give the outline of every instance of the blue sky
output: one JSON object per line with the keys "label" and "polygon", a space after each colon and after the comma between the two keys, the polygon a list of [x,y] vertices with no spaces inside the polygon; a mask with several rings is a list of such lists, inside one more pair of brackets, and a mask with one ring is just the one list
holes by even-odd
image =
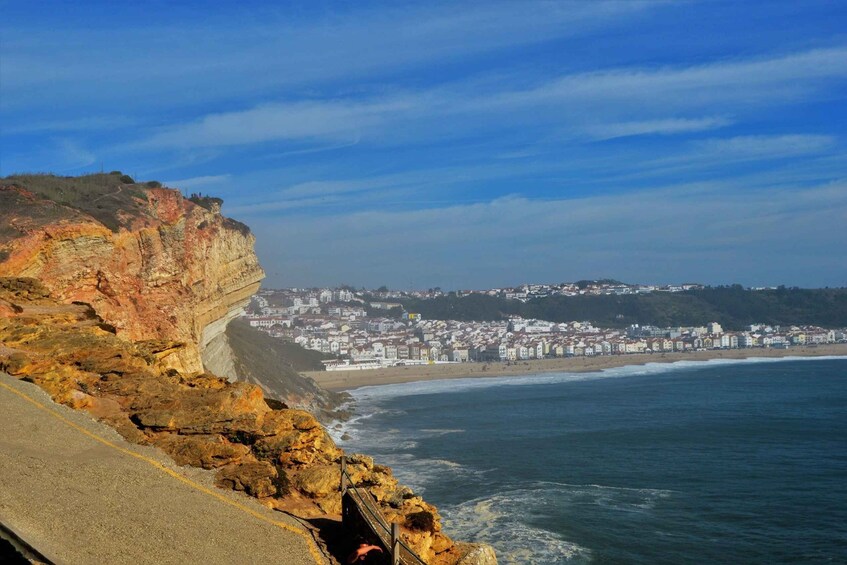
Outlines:
{"label": "blue sky", "polygon": [[0,174],[47,171],[65,175],[116,169],[184,190],[221,196],[225,213],[252,226],[269,286],[335,285],[466,288],[609,277],[632,282],[823,286],[847,286],[847,3],[830,1],[706,2],[535,1],[444,3],[315,2],[273,5],[263,2],[0,2]]}

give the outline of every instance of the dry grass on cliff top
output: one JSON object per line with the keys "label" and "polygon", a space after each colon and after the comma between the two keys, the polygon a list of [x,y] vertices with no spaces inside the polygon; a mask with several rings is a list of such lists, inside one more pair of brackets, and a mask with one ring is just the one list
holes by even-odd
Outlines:
{"label": "dry grass on cliff top", "polygon": [[[0,184],[13,185],[26,189],[39,197],[82,212],[94,218],[113,231],[117,231],[122,224],[119,214],[127,214],[131,216],[142,213],[143,203],[147,201],[144,193],[145,185],[138,184],[131,178],[117,171],[107,174],[101,173],[72,177],[66,177],[49,174],[21,174],[0,178]],[[152,187],[160,184],[152,180],[148,185]]]}

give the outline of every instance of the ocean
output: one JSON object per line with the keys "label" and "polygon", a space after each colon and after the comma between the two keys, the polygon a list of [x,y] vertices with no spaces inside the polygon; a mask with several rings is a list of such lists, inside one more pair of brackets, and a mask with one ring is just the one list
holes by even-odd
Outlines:
{"label": "ocean", "polygon": [[393,467],[396,476],[439,508],[446,531],[456,539],[488,542],[496,548],[500,563],[530,564],[589,563],[666,564],[693,563],[847,563],[847,358],[792,358],[673,363],[617,368],[594,373],[435,381],[363,388],[353,391],[358,415],[332,432],[345,451],[366,453]]}

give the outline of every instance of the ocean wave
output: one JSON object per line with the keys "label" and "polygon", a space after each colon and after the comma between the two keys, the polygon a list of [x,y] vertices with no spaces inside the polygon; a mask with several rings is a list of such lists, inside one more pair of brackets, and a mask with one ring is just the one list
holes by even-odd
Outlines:
{"label": "ocean wave", "polygon": [[[338,444],[343,443],[357,437],[360,433],[361,428],[368,424],[368,420],[378,416],[401,416],[405,414],[405,411],[391,407],[383,407],[375,405],[361,405],[355,407],[355,410],[349,418],[342,420],[335,420],[330,422],[326,425],[326,429],[331,438]],[[383,430],[380,430],[380,434],[384,434]]]}
{"label": "ocean wave", "polygon": [[558,497],[561,501],[571,505],[594,505],[622,512],[640,512],[653,509],[659,500],[670,498],[675,493],[671,490],[664,489],[619,487],[594,484],[575,484],[551,482],[537,483],[542,488],[546,488],[548,494]]}
{"label": "ocean wave", "polygon": [[400,482],[409,486],[419,494],[425,494],[429,485],[440,484],[447,477],[464,482],[478,481],[488,473],[488,471],[470,468],[457,462],[445,459],[424,458],[408,453],[387,454],[380,457],[380,462],[389,465]]}
{"label": "ocean wave", "polygon": [[431,436],[441,436],[449,434],[463,433],[467,430],[461,429],[421,429],[420,432],[424,433]]}
{"label": "ocean wave", "polygon": [[454,507],[445,507],[440,509],[445,527],[448,531],[460,537],[490,544],[496,549],[499,563],[538,565],[557,564],[563,561],[586,562],[590,559],[591,551],[552,532],[529,524],[525,521],[526,515],[531,509],[534,498],[516,492],[485,498],[472,500]]}
{"label": "ocean wave", "polygon": [[469,468],[457,462],[442,458],[423,458],[413,452],[419,445],[419,439],[465,432],[461,429],[443,429],[399,430],[395,428],[380,429],[378,433],[370,428],[370,417],[362,417],[332,426],[327,430],[338,446],[349,453],[358,452],[373,456],[378,463],[391,466],[397,479],[422,494],[428,485],[435,484],[446,476],[458,477],[463,480],[476,480],[487,472]]}
{"label": "ocean wave", "polygon": [[844,360],[847,356],[820,356],[814,357],[788,356],[786,357],[755,357],[739,359],[682,360],[670,362],[652,362],[642,365],[629,365],[604,369],[592,372],[560,372],[542,373],[514,376],[464,378],[421,381],[406,383],[362,387],[349,391],[359,407],[372,405],[390,398],[455,392],[509,386],[525,386],[594,380],[659,374],[671,372],[693,370],[729,365],[774,363],[804,361]]}
{"label": "ocean wave", "polygon": [[664,489],[632,488],[592,484],[576,484],[539,481],[490,496],[470,500],[455,506],[440,507],[445,527],[454,536],[490,543],[496,549],[501,563],[553,564],[568,561],[577,563],[590,561],[592,551],[564,538],[560,534],[541,528],[536,525],[543,516],[555,521],[563,512],[574,513],[581,506],[594,505],[609,511],[622,513],[651,512],[657,501],[673,496],[673,491]]}
{"label": "ocean wave", "polygon": [[426,428],[418,430],[412,430],[380,429],[378,433],[363,433],[365,428],[372,426],[368,421],[375,416],[380,415],[394,416],[403,414],[401,410],[385,409],[375,406],[366,406],[371,411],[353,417],[345,421],[337,421],[329,424],[327,428],[328,433],[341,448],[349,445],[352,449],[385,451],[410,450],[417,448],[419,444],[418,440],[430,437],[438,437],[450,434],[458,434],[465,433],[465,429]]}

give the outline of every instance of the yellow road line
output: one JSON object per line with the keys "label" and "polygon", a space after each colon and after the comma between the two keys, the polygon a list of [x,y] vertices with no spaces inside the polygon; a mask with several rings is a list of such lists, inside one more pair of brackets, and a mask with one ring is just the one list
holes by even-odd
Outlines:
{"label": "yellow road line", "polygon": [[274,520],[238,502],[231,500],[225,496],[191,480],[170,469],[153,459],[120,446],[90,431],[70,420],[54,410],[50,409],[31,397],[0,381],[1,386],[32,404],[85,435],[109,447],[147,463],[185,484],[197,490],[213,497],[224,503],[236,508],[260,520],[302,537],[306,543],[311,556],[318,565],[324,565],[326,562],[317,547],[313,539],[306,533],[286,523]]}

